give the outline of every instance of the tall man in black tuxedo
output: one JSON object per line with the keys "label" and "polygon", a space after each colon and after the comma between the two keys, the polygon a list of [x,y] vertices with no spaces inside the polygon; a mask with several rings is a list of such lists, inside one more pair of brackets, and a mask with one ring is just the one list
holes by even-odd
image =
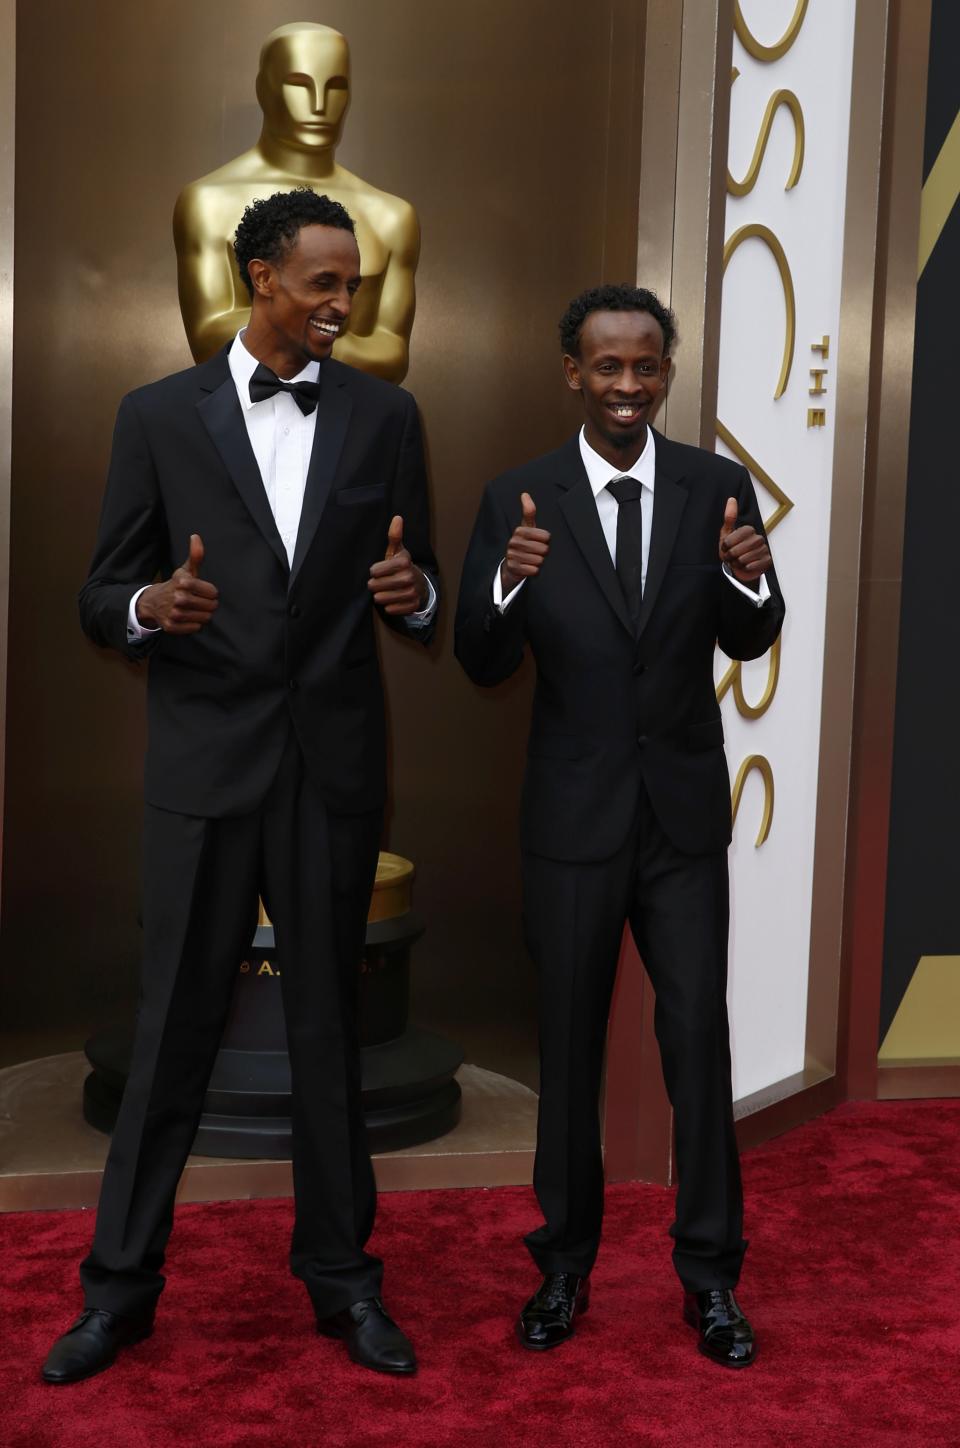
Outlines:
{"label": "tall man in black tuxedo", "polygon": [[560,324],[566,381],[584,399],[585,427],[559,450],[500,476],[486,490],[464,566],[456,625],[456,654],[474,682],[493,686],[516,670],[528,643],[536,660],[537,680],[521,809],[525,928],[540,977],[541,1088],[535,1187],[546,1222],[526,1239],[544,1280],[521,1314],[517,1334],[527,1348],[548,1349],[569,1337],[586,1303],[601,1231],[603,1180],[598,1102],[609,1006],[624,921],[628,920],[656,993],[656,1028],[666,1083],[675,1113],[678,1175],[674,1261],[685,1290],[684,1311],[708,1356],[733,1367],[753,1361],[753,1335],[733,1296],[743,1257],[741,1185],[733,1122],[726,1001],[730,792],[712,667],[715,643],[734,659],[759,657],[776,640],[785,614],[749,476],[742,467],[716,455],[668,441],[647,425],[668,378],[675,326],[672,314],[644,289],[604,286],[577,297]]}
{"label": "tall man in black tuxedo", "polygon": [[151,1333],[178,1179],[193,1141],[240,961],[253,936],[259,890],[275,925],[291,1066],[295,1222],[290,1265],[307,1287],[322,1332],[344,1339],[353,1360],[384,1372],[409,1373],[416,1367],[412,1347],[380,1303],[381,1263],[364,1249],[375,1217],[375,1189],[361,1107],[355,995],[385,798],[385,724],[372,604],[392,627],[426,643],[432,632],[438,585],[430,544],[426,477],[416,406],[408,393],[329,358],[361,279],[353,222],[341,205],[301,189],[258,201],[246,211],[234,242],[240,271],[253,299],[248,328],[209,362],[135,391],[121,403],[95,555],[80,597],[82,625],[92,639],[137,660],[149,652],[143,919],[143,985],[132,1064],[106,1167],[92,1250],[80,1268],[87,1310],[52,1349],[42,1373],[48,1382],[72,1382],[108,1367],[119,1349]]}

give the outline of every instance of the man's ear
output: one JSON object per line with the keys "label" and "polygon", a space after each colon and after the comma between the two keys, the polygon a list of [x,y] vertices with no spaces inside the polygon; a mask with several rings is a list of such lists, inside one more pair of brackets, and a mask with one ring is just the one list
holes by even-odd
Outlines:
{"label": "man's ear", "polygon": [[274,289],[274,276],[273,269],[268,263],[258,259],[252,259],[248,264],[248,274],[256,294],[265,298],[271,297]]}
{"label": "man's ear", "polygon": [[563,370],[568,387],[572,390],[582,391],[582,380],[578,360],[570,354],[563,354]]}

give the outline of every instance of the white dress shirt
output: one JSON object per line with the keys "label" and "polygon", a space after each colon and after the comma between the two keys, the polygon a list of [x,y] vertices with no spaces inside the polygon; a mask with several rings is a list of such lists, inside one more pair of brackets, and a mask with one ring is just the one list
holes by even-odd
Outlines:
{"label": "white dress shirt", "polygon": [[[292,567],[317,421],[318,408],[304,415],[291,393],[281,392],[257,402],[251,402],[249,387],[258,362],[243,343],[244,329],[236,335],[228,355],[228,364],[240,403],[247,432],[271,510],[289,562]],[[136,602],[143,590],[139,588],[131,600],[128,613],[127,642],[134,642],[159,630],[144,628],[136,617]],[[404,622],[414,628],[429,623],[436,606],[436,593],[428,577],[428,603],[423,610],[405,617]],[[296,377],[283,381],[318,381],[320,364],[314,361],[307,364]]]}
{"label": "white dress shirt", "polygon": [[[594,496],[600,522],[611,558],[615,565],[617,525],[619,505],[606,485],[615,478],[629,476],[639,481],[642,487],[641,509],[642,531],[642,566],[641,589],[645,590],[655,498],[655,440],[653,430],[648,427],[645,447],[633,467],[620,471],[599,455],[586,440],[585,430],[581,428],[579,442],[582,461]],[[722,569],[730,582],[756,606],[761,606],[771,595],[764,575],[759,576],[759,593],[735,579],[725,563]],[[494,603],[503,613],[516,597],[526,580],[521,581],[504,599],[500,571],[498,567],[493,586]]]}

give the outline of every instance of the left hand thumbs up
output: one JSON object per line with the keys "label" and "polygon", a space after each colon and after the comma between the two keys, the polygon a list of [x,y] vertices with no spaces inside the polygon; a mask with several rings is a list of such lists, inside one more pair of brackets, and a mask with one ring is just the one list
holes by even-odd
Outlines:
{"label": "left hand thumbs up", "polygon": [[722,563],[726,564],[733,576],[741,582],[756,585],[759,576],[770,568],[772,560],[765,538],[750,525],[737,526],[739,507],[736,497],[728,497],[725,506],[719,540],[719,556]]}
{"label": "left hand thumbs up", "polygon": [[371,565],[368,586],[375,602],[389,615],[403,616],[417,612],[425,607],[429,594],[425,576],[413,562],[403,540],[403,517],[396,514],[390,522],[384,559]]}

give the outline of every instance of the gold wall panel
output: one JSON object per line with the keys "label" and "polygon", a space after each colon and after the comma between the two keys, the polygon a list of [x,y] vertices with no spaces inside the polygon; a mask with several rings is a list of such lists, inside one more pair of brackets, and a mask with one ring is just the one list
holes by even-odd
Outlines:
{"label": "gold wall panel", "polygon": [[[448,597],[439,641],[426,653],[391,635],[381,640],[392,722],[392,808],[386,844],[417,864],[416,902],[428,928],[414,955],[415,1012],[456,1029],[482,1011],[502,1021],[501,1032],[528,1032],[533,989],[520,935],[516,818],[529,702],[530,673],[485,696],[469,684],[450,654],[452,599],[482,486],[494,474],[560,442],[579,421],[561,378],[556,322],[570,297],[587,285],[634,275],[645,5],[626,0],[491,0],[479,7],[433,0],[329,0],[304,16],[344,31],[352,47],[351,110],[337,159],[372,183],[414,203],[423,237],[408,385],[422,405],[432,468],[437,546]],[[178,305],[171,215],[181,187],[254,143],[261,119],[254,92],[259,46],[267,31],[292,19],[288,4],[226,0],[99,0],[95,17],[69,0],[35,0],[18,8],[17,148],[12,617],[2,988],[7,1022],[27,1027],[58,1018],[90,1026],[125,1014],[135,990],[143,722],[143,674],[89,647],[79,634],[75,597],[91,552],[116,406],[124,391],[191,363]]]}
{"label": "gold wall panel", "polygon": [[920,959],[879,1051],[880,1066],[960,1063],[960,955],[926,955]]}
{"label": "gold wall panel", "polygon": [[960,195],[960,109],[923,185],[921,206],[918,266],[918,278],[921,274]]}

